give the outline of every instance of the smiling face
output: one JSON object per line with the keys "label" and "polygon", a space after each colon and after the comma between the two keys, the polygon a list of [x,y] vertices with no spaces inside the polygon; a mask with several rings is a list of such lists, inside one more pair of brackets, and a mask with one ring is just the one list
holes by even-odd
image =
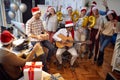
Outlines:
{"label": "smiling face", "polygon": [[84,15],[86,14],[86,10],[82,10],[81,13],[81,15],[85,16]]}
{"label": "smiling face", "polygon": [[113,20],[113,15],[111,14],[106,15],[108,16],[108,18],[110,21]]}
{"label": "smiling face", "polygon": [[54,8],[51,8],[49,11],[52,15],[56,13],[55,12]]}
{"label": "smiling face", "polygon": [[92,10],[92,11],[94,15],[98,15],[99,13],[98,9],[94,9],[96,10]]}
{"label": "smiling face", "polygon": [[72,9],[69,9],[68,11],[68,15],[71,15],[72,13]]}
{"label": "smiling face", "polygon": [[66,27],[67,31],[71,32],[73,26],[69,26],[71,27]]}
{"label": "smiling face", "polygon": [[41,13],[42,12],[38,13],[34,15],[35,19],[40,19]]}

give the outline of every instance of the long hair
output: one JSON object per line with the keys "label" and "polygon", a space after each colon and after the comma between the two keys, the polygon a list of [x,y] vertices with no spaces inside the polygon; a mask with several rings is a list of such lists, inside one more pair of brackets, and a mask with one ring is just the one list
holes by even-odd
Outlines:
{"label": "long hair", "polygon": [[[114,12],[110,14],[113,16],[113,19],[118,21],[118,17],[115,11],[114,10],[110,10]],[[106,14],[106,18],[109,22],[110,20]]]}

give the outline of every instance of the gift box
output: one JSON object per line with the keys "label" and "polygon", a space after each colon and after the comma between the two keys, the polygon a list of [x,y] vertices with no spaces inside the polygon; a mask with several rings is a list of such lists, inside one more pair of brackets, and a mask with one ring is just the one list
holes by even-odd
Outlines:
{"label": "gift box", "polygon": [[53,74],[49,76],[44,77],[43,80],[64,80],[64,78],[59,74],[61,73],[55,73],[57,74]]}
{"label": "gift box", "polygon": [[35,52],[37,57],[44,54],[44,52],[42,46],[40,46],[42,45],[38,46],[36,51]]}
{"label": "gift box", "polygon": [[49,40],[49,34],[47,33],[43,33],[45,34],[41,34],[40,36],[42,39],[43,40]]}
{"label": "gift box", "polygon": [[43,76],[42,78],[42,62],[26,62],[26,63],[23,69],[25,70],[23,70],[24,76],[24,80],[42,80]]}

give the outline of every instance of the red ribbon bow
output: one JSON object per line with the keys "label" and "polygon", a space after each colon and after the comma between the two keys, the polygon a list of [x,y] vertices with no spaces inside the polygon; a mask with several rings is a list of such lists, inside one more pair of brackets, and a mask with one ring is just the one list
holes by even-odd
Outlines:
{"label": "red ribbon bow", "polygon": [[29,76],[29,80],[34,80],[34,68],[41,68],[43,66],[41,65],[35,65],[36,62],[32,62],[32,64],[30,65],[26,65],[22,68],[25,69],[29,68],[28,74]]}

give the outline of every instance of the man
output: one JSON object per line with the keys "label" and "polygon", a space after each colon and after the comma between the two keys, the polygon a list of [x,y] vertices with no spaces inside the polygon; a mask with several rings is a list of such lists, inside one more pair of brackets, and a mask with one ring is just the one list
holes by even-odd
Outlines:
{"label": "man", "polygon": [[22,76],[22,68],[25,64],[27,61],[31,61],[33,59],[35,52],[36,51],[39,46],[40,48],[40,45],[38,43],[36,44],[35,45],[32,50],[31,50],[29,54],[26,58],[26,59],[21,58],[16,55],[15,54],[11,49],[12,47],[12,43],[14,39],[14,36],[8,31],[6,30],[2,32],[0,37],[2,45],[0,49],[0,65],[1,63],[5,71],[10,77],[10,79],[8,80],[16,80]]}
{"label": "man", "polygon": [[[67,37],[71,37],[73,39],[71,32],[73,26],[73,22],[71,21],[66,21],[65,28],[60,29],[60,30],[53,35],[53,39],[58,42],[60,42],[60,44],[63,44],[70,43],[69,40],[64,40],[60,37],[59,36],[61,35],[67,38]],[[73,46],[73,45],[69,47],[68,46],[62,47],[63,48],[58,47],[56,55],[56,57],[59,62],[59,67],[62,67],[62,55],[64,51],[65,53],[66,49],[72,56],[70,63],[70,66],[73,67],[73,65],[78,56],[78,55],[74,47]],[[67,43],[67,41],[68,41],[68,42]]]}
{"label": "man", "polygon": [[26,26],[26,32],[30,38],[32,44],[34,45],[36,42],[36,41],[40,41],[40,44],[45,47],[48,48],[48,52],[47,61],[50,61],[50,59],[54,52],[54,46],[50,43],[51,42],[45,39],[42,38],[44,37],[40,36],[45,33],[45,32],[42,21],[40,18],[41,14],[41,12],[39,8],[40,7],[35,7],[31,9],[33,17],[32,15],[32,18],[27,21]]}

